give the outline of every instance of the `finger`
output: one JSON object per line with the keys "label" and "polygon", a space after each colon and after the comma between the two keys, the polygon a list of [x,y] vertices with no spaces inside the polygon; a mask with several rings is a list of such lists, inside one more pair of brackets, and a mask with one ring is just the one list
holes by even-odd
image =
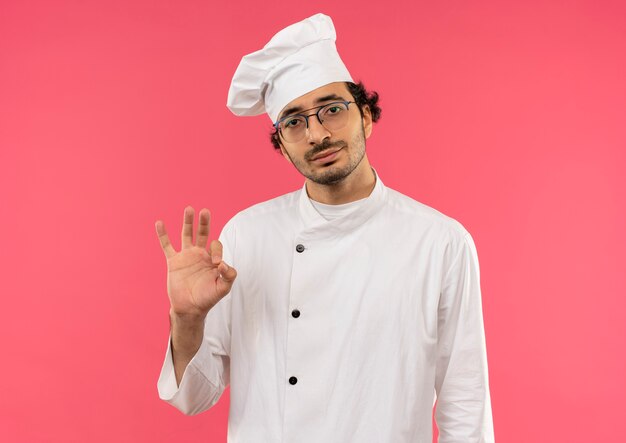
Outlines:
{"label": "finger", "polygon": [[237,272],[234,267],[226,265],[226,262],[221,262],[217,269],[220,273],[220,277],[229,287],[233,283],[237,275]]}
{"label": "finger", "polygon": [[212,260],[213,265],[218,265],[222,260],[223,251],[223,247],[220,241],[216,240],[213,240],[210,245],[210,253]]}
{"label": "finger", "polygon": [[210,213],[208,209],[204,208],[199,212],[199,221],[197,233],[196,238],[196,246],[206,248],[209,233]]}
{"label": "finger", "polygon": [[160,241],[161,246],[165,254],[166,258],[170,258],[176,254],[176,252],[171,244],[170,240],[166,231],[164,224],[160,219],[155,224],[157,235]]}
{"label": "finger", "polygon": [[193,246],[193,230],[194,214],[194,210],[192,206],[187,206],[184,211],[184,218],[182,232],[182,249],[189,248]]}

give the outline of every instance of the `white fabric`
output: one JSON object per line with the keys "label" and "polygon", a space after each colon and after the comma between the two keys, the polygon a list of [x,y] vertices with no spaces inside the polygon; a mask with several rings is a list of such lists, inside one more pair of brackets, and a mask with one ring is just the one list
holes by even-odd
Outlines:
{"label": "white fabric", "polygon": [[234,114],[242,116],[253,116],[267,112],[273,123],[276,121],[281,110],[291,101],[319,87],[338,81],[354,81],[336,50],[336,33],[332,19],[328,16],[320,13],[291,25],[276,33],[268,43],[261,49],[243,57],[232,79],[227,100],[227,106]]}
{"label": "white fabric", "polygon": [[[357,211],[327,222],[314,208],[304,188],[241,211],[226,224],[220,237],[224,247],[224,259],[239,271],[231,292],[210,311],[206,319],[204,340],[177,388],[169,345],[158,383],[159,396],[188,415],[204,411],[216,403],[226,386],[230,384],[228,443],[382,443],[430,443],[432,439],[432,410],[436,392],[438,396],[436,418],[440,432],[439,443],[465,442],[486,443],[494,441],[478,260],[473,238],[458,221],[386,187],[378,177],[374,190]],[[300,244],[306,248],[300,254],[295,247]],[[297,384],[290,384],[289,377],[297,377]],[[300,317],[291,316],[297,308]]]}
{"label": "white fabric", "polygon": [[313,206],[322,217],[327,220],[333,220],[333,219],[348,215],[352,212],[358,210],[359,207],[365,203],[366,199],[363,199],[343,204],[333,205],[321,203],[308,198]]}

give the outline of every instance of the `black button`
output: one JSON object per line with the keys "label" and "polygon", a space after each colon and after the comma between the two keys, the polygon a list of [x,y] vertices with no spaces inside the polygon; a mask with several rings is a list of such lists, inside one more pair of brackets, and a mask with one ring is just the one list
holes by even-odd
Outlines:
{"label": "black button", "polygon": [[305,249],[305,248],[302,244],[298,244],[296,247],[296,251],[299,253],[302,253]]}
{"label": "black button", "polygon": [[289,378],[289,382],[290,384],[295,385],[297,382],[297,378],[292,376],[292,377]]}
{"label": "black button", "polygon": [[300,311],[296,309],[295,308],[292,312],[292,316],[295,318],[298,318],[300,315]]}

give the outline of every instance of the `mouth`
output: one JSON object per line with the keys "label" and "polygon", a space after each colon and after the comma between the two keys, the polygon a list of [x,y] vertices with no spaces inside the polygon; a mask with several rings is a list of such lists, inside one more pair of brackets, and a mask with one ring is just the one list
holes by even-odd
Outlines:
{"label": "mouth", "polygon": [[311,161],[317,163],[322,163],[333,160],[336,156],[338,152],[342,149],[342,147],[337,149],[324,151],[321,153],[312,158]]}

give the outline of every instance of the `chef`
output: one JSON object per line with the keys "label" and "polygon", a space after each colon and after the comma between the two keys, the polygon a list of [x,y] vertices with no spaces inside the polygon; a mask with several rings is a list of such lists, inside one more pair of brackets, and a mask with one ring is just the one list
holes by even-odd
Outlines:
{"label": "chef", "polygon": [[302,188],[238,212],[224,227],[218,240],[209,241],[209,210],[200,210],[195,244],[193,240],[194,209],[185,208],[180,252],[174,250],[161,220],[155,226],[167,261],[171,332],[157,388],[161,398],[186,414],[196,414],[215,406],[226,387],[230,386],[228,441],[232,443],[416,443],[431,443],[433,405],[441,442],[494,442],[477,251],[471,235],[459,222],[388,187],[369,162],[364,146],[380,113],[375,95],[356,85],[336,50],[334,24],[328,16],[319,13],[278,32],[263,48],[243,57],[232,79],[227,105],[237,116],[268,114],[275,126],[275,147],[305,178]]}

